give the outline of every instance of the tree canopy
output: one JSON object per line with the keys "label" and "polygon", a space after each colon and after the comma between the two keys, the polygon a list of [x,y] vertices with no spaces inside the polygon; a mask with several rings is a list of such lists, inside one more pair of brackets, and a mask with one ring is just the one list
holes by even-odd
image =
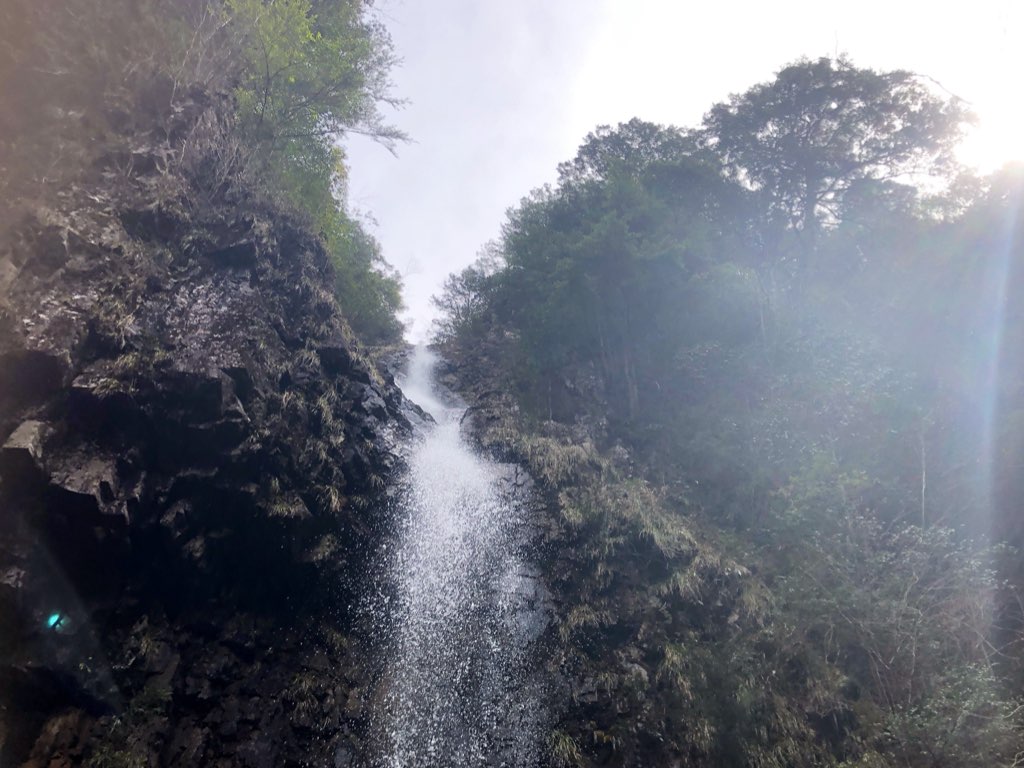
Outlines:
{"label": "tree canopy", "polygon": [[856,67],[845,58],[798,61],[781,69],[774,79],[716,105],[706,114],[700,135],[706,145],[719,156],[728,174],[763,194],[766,211],[785,226],[806,229],[837,221],[845,194],[862,180],[896,180],[923,174],[943,174],[952,167],[954,147],[971,115],[960,100],[945,97],[926,79],[907,71],[878,72]]}
{"label": "tree canopy", "polygon": [[[694,132],[635,120],[589,133],[574,158],[560,165],[558,185],[535,191],[507,214],[494,268],[473,267],[447,283],[443,341],[452,356],[503,361],[522,412],[513,444],[543,481],[556,465],[569,476],[546,484],[561,509],[569,614],[560,618],[563,657],[608,682],[610,719],[595,705],[576,704],[561,722],[560,740],[594,761],[759,766],[1012,766],[1019,741],[1023,574],[983,541],[994,518],[1002,541],[1024,544],[1018,509],[1022,389],[1019,385],[1021,314],[1007,292],[1020,278],[1020,175],[1010,172],[965,184],[951,153],[969,115],[963,105],[914,73],[862,70],[843,58],[789,64],[770,80],[713,107]],[[697,526],[706,533],[695,554],[681,556],[676,535]],[[741,587],[725,553],[739,558],[758,574]],[[658,673],[642,680],[632,672],[638,663]],[[1004,339],[995,371],[992,339]]]}

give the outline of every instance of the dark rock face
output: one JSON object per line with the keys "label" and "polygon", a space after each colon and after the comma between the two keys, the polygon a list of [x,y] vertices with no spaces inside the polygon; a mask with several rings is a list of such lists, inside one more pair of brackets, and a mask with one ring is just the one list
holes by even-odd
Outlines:
{"label": "dark rock face", "polygon": [[398,462],[395,445],[408,426],[393,379],[361,356],[329,290],[330,268],[321,244],[288,216],[238,195],[199,208],[180,195],[154,203],[158,173],[122,182],[108,176],[66,191],[58,203],[38,208],[0,243],[0,765],[332,765],[358,748],[362,673],[351,647],[349,607],[380,530],[381,490]]}

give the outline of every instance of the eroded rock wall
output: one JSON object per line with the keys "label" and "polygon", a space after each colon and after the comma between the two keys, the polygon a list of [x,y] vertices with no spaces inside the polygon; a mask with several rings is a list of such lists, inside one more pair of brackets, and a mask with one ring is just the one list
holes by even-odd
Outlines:
{"label": "eroded rock wall", "polygon": [[318,239],[297,220],[234,185],[169,167],[184,127],[218,121],[216,99],[199,100],[155,121],[153,131],[135,135],[130,174],[118,173],[109,158],[78,183],[29,209],[17,225],[0,237],[0,765],[44,765],[345,765],[360,730],[362,672],[352,650],[350,607],[382,524],[383,490],[398,461],[394,446],[408,426],[393,379],[361,354],[330,291],[330,264]]}

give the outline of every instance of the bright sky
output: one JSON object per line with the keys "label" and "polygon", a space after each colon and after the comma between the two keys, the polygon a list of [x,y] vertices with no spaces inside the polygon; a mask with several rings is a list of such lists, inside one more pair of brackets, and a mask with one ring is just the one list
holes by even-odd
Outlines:
{"label": "bright sky", "polygon": [[434,313],[429,301],[449,274],[471,263],[483,243],[498,236],[505,212],[535,187],[554,180],[556,163],[571,158],[585,135],[599,124],[616,124],[634,117],[682,127],[694,127],[712,104],[769,78],[783,65],[800,57],[847,53],[856,65],[880,69],[909,69],[933,78],[972,105],[981,123],[962,151],[963,161],[988,171],[1010,160],[1024,160],[1024,100],[1020,99],[1019,79],[1024,73],[1024,0],[973,0],[969,3],[861,0],[856,3],[830,3],[817,0],[692,2],[668,0],[376,0],[404,63],[394,73],[395,93],[410,103],[389,117],[414,140],[393,157],[383,148],[358,137],[349,142],[351,205],[372,216],[386,258],[403,273],[411,341],[423,339]]}

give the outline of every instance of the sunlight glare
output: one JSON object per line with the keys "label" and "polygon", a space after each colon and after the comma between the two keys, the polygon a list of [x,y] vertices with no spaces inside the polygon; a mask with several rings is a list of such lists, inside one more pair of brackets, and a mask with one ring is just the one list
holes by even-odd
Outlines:
{"label": "sunlight glare", "polygon": [[1014,100],[1009,100],[997,109],[990,109],[984,114],[979,114],[978,124],[967,132],[959,151],[959,158],[961,162],[984,173],[995,171],[1008,163],[1024,160],[1024,108]]}

